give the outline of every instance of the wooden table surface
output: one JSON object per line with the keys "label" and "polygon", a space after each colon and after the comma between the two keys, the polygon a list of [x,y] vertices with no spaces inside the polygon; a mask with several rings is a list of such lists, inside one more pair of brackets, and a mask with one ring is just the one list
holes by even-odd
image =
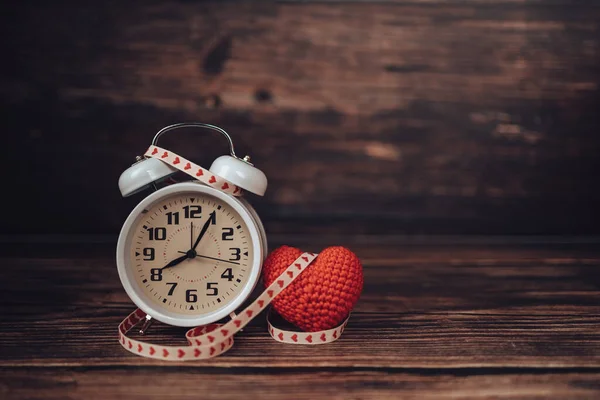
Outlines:
{"label": "wooden table surface", "polygon": [[[164,362],[136,357],[122,349],[117,341],[117,323],[134,308],[120,284],[114,263],[112,245],[56,244],[2,245],[0,276],[3,309],[0,324],[0,397],[7,399],[42,398],[46,399],[173,398],[348,399],[498,397],[539,398],[600,398],[600,247],[594,240],[470,239],[419,240],[386,238],[336,241],[349,244],[364,262],[365,289],[342,339],[324,346],[293,346],[274,342],[266,332],[264,318],[259,317],[237,337],[233,350],[210,361],[180,363]],[[151,332],[153,340],[183,344],[184,329],[156,325]],[[306,250],[317,251],[326,240],[272,238],[272,244],[294,243]]]}

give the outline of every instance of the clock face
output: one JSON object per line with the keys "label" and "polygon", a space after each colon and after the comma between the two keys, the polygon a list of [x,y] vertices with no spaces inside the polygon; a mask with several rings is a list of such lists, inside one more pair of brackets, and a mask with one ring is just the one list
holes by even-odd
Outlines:
{"label": "clock face", "polygon": [[178,314],[191,317],[211,313],[226,308],[244,291],[249,284],[253,286],[258,274],[253,272],[254,249],[249,227],[238,211],[228,202],[217,196],[199,192],[180,192],[160,197],[140,210],[137,218],[130,228],[127,266],[129,279],[134,278],[138,293],[154,309],[159,309],[171,314]]}

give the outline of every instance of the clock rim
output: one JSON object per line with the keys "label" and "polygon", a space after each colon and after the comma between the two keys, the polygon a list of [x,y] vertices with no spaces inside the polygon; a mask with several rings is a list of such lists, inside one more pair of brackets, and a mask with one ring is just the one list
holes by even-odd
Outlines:
{"label": "clock rim", "polygon": [[[129,297],[140,309],[153,318],[164,323],[174,326],[189,327],[208,324],[217,321],[235,311],[250,295],[258,283],[264,257],[262,233],[252,212],[238,199],[217,189],[194,182],[181,182],[162,188],[143,199],[130,213],[122,227],[119,235],[116,252],[116,258],[118,273],[122,284]],[[144,295],[132,274],[132,269],[127,267],[127,252],[131,250],[131,244],[134,233],[132,229],[142,217],[141,211],[158,202],[163,198],[174,195],[194,192],[216,197],[230,206],[238,213],[248,228],[253,250],[253,255],[251,265],[251,271],[246,284],[233,300],[222,308],[213,312],[197,316],[189,316],[165,310]]]}

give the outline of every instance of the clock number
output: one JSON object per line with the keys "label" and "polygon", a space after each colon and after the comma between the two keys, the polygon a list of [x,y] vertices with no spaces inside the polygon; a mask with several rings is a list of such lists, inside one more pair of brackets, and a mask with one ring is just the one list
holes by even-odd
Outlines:
{"label": "clock number", "polygon": [[234,277],[232,272],[232,268],[226,268],[224,272],[221,274],[221,278],[226,279],[229,281],[232,281]]}
{"label": "clock number", "polygon": [[160,268],[154,268],[150,270],[151,274],[151,278],[150,276],[151,281],[162,281],[162,269]]}
{"label": "clock number", "polygon": [[167,214],[166,212],[167,218],[167,224],[170,225],[174,225],[172,224],[178,225],[179,223],[179,212],[168,212]]}
{"label": "clock number", "polygon": [[234,232],[233,228],[229,228],[226,227],[222,228],[222,240],[225,241],[229,241],[233,240],[233,236]]}
{"label": "clock number", "polygon": [[[207,296],[217,296],[218,294],[218,287],[215,287],[219,284],[216,282],[212,282],[214,283],[207,283],[207,290],[212,290],[212,292],[211,293],[207,293]],[[214,284],[214,288],[213,286]]]}
{"label": "clock number", "polygon": [[210,214],[210,218],[209,219],[212,225],[216,225],[216,212],[214,211]]}
{"label": "clock number", "polygon": [[149,240],[165,240],[166,238],[166,228],[162,227],[159,227],[155,228],[148,228],[149,238]]}
{"label": "clock number", "polygon": [[170,297],[173,293],[178,283],[174,282],[170,282],[172,283],[165,283],[168,285],[172,285],[168,293],[168,294]]}
{"label": "clock number", "polygon": [[188,289],[186,292],[186,301],[189,303],[193,303],[197,302],[198,298],[197,293],[196,295],[197,289]]}
{"label": "clock number", "polygon": [[191,206],[184,206],[183,208],[184,210],[184,214],[185,218],[200,218],[201,216],[202,211],[201,206],[197,205],[193,205]]}
{"label": "clock number", "polygon": [[144,248],[143,251],[144,259],[142,260],[147,261],[151,261],[155,259],[155,249],[153,248]]}
{"label": "clock number", "polygon": [[[230,258],[228,259],[231,261],[239,261],[241,258],[240,254],[241,252],[240,248],[231,248],[228,250],[232,251],[232,254]],[[232,257],[234,258],[231,258]]]}

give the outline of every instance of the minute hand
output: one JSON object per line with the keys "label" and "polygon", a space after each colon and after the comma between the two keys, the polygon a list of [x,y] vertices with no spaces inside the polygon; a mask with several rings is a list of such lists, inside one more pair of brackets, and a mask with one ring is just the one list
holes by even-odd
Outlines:
{"label": "minute hand", "polygon": [[210,215],[210,216],[205,223],[202,228],[194,244],[193,245],[191,250],[195,250],[202,238],[205,234],[211,222],[216,216],[216,212],[214,210]]}

